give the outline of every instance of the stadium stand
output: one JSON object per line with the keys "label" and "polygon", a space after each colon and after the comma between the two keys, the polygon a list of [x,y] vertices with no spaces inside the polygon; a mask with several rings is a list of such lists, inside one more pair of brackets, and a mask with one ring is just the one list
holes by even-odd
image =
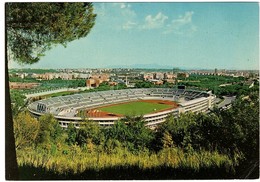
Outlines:
{"label": "stadium stand", "polygon": [[[147,126],[152,127],[156,125],[165,121],[166,117],[172,114],[175,118],[181,113],[190,111],[195,112],[205,112],[212,107],[215,99],[215,95],[211,94],[211,92],[200,91],[196,90],[181,89],[167,88],[139,88],[135,89],[111,90],[107,91],[93,92],[72,95],[66,96],[61,96],[37,101],[32,103],[28,106],[28,110],[30,111],[33,116],[38,117],[44,114],[48,113],[53,114],[56,119],[58,119],[62,127],[67,127],[68,123],[71,122],[77,127],[79,127],[81,121],[82,123],[82,118],[78,117],[77,114],[80,110],[89,110],[94,108],[111,104],[118,103],[127,102],[142,99],[153,99],[155,98],[164,100],[168,100],[178,102],[179,107],[175,109],[142,116],[147,122]],[[109,126],[119,119],[119,117],[114,117],[104,118],[94,117],[89,119],[99,123],[100,125],[105,126]]]}

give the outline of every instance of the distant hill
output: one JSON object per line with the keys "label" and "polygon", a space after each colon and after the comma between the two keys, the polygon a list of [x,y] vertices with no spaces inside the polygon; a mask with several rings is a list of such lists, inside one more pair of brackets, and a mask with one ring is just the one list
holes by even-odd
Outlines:
{"label": "distant hill", "polygon": [[39,69],[41,68],[37,69],[25,68],[21,69],[17,69],[13,68],[14,69],[9,69],[9,73],[34,73],[43,74],[48,72],[49,74],[49,72],[54,73],[58,72],[57,70],[53,69]]}
{"label": "distant hill", "polygon": [[164,65],[160,65],[155,63],[151,64],[141,64],[125,65],[111,65],[107,67],[112,68],[126,68],[139,69],[137,68],[142,69],[167,69],[172,70],[173,68],[176,69],[185,70],[185,68],[178,68],[175,66]]}

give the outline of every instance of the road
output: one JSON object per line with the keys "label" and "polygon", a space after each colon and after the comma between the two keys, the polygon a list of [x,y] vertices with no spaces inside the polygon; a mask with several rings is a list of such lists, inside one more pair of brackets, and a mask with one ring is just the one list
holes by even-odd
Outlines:
{"label": "road", "polygon": [[229,97],[225,96],[223,96],[224,100],[219,104],[218,103],[218,108],[223,108],[223,107],[228,105],[236,99],[236,96]]}

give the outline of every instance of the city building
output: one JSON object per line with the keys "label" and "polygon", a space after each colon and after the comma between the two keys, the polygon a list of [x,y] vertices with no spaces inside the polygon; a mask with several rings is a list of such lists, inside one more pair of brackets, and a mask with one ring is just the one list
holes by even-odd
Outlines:
{"label": "city building", "polygon": [[31,89],[36,87],[40,84],[38,83],[29,83],[15,82],[9,82],[9,85],[10,89]]}

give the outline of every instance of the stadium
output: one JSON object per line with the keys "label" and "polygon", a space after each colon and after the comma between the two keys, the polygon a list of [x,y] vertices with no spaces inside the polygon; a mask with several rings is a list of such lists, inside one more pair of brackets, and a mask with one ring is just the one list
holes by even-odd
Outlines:
{"label": "stadium", "polygon": [[160,123],[164,122],[169,115],[177,117],[182,113],[191,111],[192,112],[206,112],[212,107],[216,96],[209,92],[194,90],[171,88],[138,88],[134,89],[112,90],[107,91],[91,92],[50,98],[34,102],[28,105],[28,109],[33,116],[38,117],[42,115],[50,113],[58,120],[60,125],[65,128],[67,127],[69,123],[73,123],[76,128],[78,128],[85,118],[94,122],[96,122],[101,126],[111,126],[115,122],[128,116],[142,116],[148,127],[153,127]]}

